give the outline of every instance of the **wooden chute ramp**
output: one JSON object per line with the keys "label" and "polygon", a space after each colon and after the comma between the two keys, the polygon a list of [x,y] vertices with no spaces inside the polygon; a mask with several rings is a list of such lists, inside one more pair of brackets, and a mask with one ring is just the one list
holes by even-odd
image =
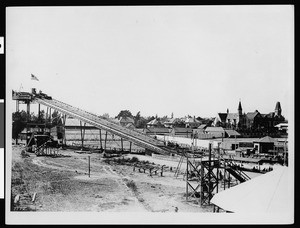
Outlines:
{"label": "wooden chute ramp", "polygon": [[166,147],[163,142],[146,135],[136,130],[123,127],[109,120],[78,108],[72,106],[63,102],[50,98],[38,96],[33,96],[33,101],[58,111],[66,115],[71,116],[84,122],[115,135],[116,135],[133,143],[136,145],[149,150],[158,153],[163,154],[178,153],[170,148]]}

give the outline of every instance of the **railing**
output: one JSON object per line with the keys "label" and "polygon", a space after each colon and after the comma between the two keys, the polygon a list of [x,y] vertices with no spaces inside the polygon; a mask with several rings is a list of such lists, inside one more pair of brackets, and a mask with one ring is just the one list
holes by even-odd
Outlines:
{"label": "railing", "polygon": [[231,170],[235,172],[238,175],[245,181],[252,179],[246,174],[246,173],[241,170],[238,169],[236,164],[234,163],[230,160],[226,160],[222,157],[219,158],[222,163],[223,161],[224,168],[226,168],[226,167]]}
{"label": "railing", "polygon": [[163,143],[139,132],[120,126],[117,124],[108,121],[95,115],[80,109],[56,100],[47,100],[39,98],[34,98],[37,102],[59,111],[63,113],[76,118],[94,126],[98,128],[106,130],[114,134],[133,142],[138,145],[145,148],[155,151],[159,153],[165,154],[170,152],[170,150],[160,148],[160,146],[163,146]]}
{"label": "railing", "polygon": [[145,140],[150,141],[156,144],[160,143],[158,142],[160,141],[156,140],[141,132],[133,129],[129,129],[125,127],[123,127],[112,121],[111,120],[100,117],[95,114],[85,111],[62,102],[53,99],[49,101],[53,101],[55,104],[60,105],[62,104],[66,107],[64,108],[75,110],[73,111],[79,112],[83,115],[88,116],[94,120],[98,120],[105,123],[110,126],[122,131],[127,131],[129,134],[145,138]]}

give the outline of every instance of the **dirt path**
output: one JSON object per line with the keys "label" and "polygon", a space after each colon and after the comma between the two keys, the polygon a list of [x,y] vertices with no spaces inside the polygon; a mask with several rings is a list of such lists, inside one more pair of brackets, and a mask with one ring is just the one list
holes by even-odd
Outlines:
{"label": "dirt path", "polygon": [[[166,171],[162,177],[158,175],[152,177],[145,173],[141,173],[133,171],[133,167],[124,165],[108,164],[103,161],[98,154],[79,154],[69,150],[60,151],[60,153],[70,157],[38,157],[31,153],[29,158],[23,158],[20,156],[21,148],[14,146],[13,151],[12,176],[12,200],[16,195],[20,195],[20,201],[14,205],[14,210],[58,211],[84,211],[127,212],[131,211],[140,212],[174,212],[176,207],[182,212],[211,212],[212,208],[202,208],[197,205],[186,203],[184,198],[185,188],[185,182],[180,178],[174,178],[174,173]],[[90,156],[90,178],[88,175],[88,156]],[[36,192],[36,199],[32,203],[32,196]]]}

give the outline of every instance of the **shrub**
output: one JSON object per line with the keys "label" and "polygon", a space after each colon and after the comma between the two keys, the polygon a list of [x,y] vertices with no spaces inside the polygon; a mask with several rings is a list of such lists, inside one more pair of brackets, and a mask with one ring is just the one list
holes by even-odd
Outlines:
{"label": "shrub", "polygon": [[132,157],[131,160],[132,163],[137,162],[140,160],[136,157]]}
{"label": "shrub", "polygon": [[135,183],[133,182],[135,181],[130,180],[132,181],[129,181],[126,183],[127,187],[128,187],[134,191],[135,193],[137,191],[137,187]]}

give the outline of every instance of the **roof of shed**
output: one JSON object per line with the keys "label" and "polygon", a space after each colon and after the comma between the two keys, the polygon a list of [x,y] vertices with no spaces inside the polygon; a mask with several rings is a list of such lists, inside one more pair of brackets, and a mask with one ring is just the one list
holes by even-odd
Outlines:
{"label": "roof of shed", "polygon": [[224,127],[208,127],[204,130],[207,132],[225,132],[223,128]]}

